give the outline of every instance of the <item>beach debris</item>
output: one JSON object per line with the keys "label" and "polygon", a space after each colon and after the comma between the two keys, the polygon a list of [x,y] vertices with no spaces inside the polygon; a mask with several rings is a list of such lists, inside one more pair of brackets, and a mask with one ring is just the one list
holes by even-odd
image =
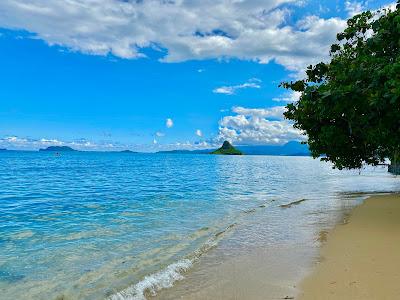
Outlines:
{"label": "beach debris", "polygon": [[230,224],[226,229],[216,233],[215,236],[216,237],[218,237],[234,227],[235,225],[236,227],[237,223],[232,223],[234,224]]}
{"label": "beach debris", "polygon": [[301,204],[302,202],[306,201],[306,199],[302,199],[297,201],[296,201],[286,204],[280,205],[281,208],[291,208],[292,206]]}
{"label": "beach debris", "polygon": [[231,229],[232,228],[238,224],[236,223],[232,223],[234,224],[230,224],[227,228],[227,230]]}
{"label": "beach debris", "polygon": [[287,296],[283,298],[281,298],[286,300],[290,299],[294,299],[294,297]]}
{"label": "beach debris", "polygon": [[327,241],[328,237],[328,231],[324,230],[320,231],[316,240],[317,240],[317,241],[322,243]]}

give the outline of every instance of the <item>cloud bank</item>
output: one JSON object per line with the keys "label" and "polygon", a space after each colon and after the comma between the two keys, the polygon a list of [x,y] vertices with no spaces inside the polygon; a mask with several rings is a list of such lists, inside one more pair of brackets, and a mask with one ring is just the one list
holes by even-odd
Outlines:
{"label": "cloud bank", "polygon": [[[0,137],[0,149],[29,151],[33,151],[45,148],[51,146],[68,146],[74,149],[84,151],[120,151],[129,149],[130,150],[144,152],[154,152],[159,151],[180,149],[189,150],[204,149],[215,148],[219,145],[214,143],[214,141],[190,141],[160,144],[155,136],[150,144],[124,144],[116,142],[104,141],[91,141],[83,138],[72,141],[65,141],[57,139],[53,139],[41,138],[37,139],[15,136],[7,136],[5,137]],[[196,134],[200,132],[202,131],[196,131]]]}
{"label": "cloud bank", "polygon": [[72,141],[63,141],[56,139],[51,139],[43,138],[37,139],[14,136],[8,136],[0,138],[0,148],[3,148],[11,150],[36,150],[47,147],[52,146],[68,146],[77,150],[98,151],[96,150],[107,151],[113,151],[124,150],[125,146],[118,143],[114,143],[107,141],[102,141],[96,142],[90,141],[86,139],[79,139]]}
{"label": "cloud bank", "polygon": [[[308,64],[320,61],[329,53],[329,45],[334,41],[336,33],[345,28],[345,21],[339,18],[322,19],[316,16],[307,16],[295,24],[289,25],[286,21],[292,10],[304,4],[304,0],[256,0],[248,1],[214,0],[192,1],[176,0],[170,1],[160,0],[8,0],[0,2],[0,27],[12,29],[22,29],[32,33],[34,37],[44,40],[50,45],[60,45],[75,51],[98,55],[106,55],[111,54],[117,57],[131,59],[145,56],[145,49],[150,47],[163,53],[162,61],[171,62],[219,58],[237,58],[267,63],[273,60],[290,70],[297,71],[303,69]],[[349,10],[355,10],[359,7],[348,4]]]}

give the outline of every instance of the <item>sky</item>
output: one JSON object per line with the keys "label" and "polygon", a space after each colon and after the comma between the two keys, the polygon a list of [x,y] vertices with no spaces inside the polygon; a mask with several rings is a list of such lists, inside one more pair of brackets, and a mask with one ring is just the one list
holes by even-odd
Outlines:
{"label": "sky", "polygon": [[34,150],[52,145],[64,145],[83,150],[120,150],[127,149],[150,152],[162,150],[212,148],[227,140],[237,145],[280,145],[292,140],[303,140],[307,138],[283,118],[284,106],[300,97],[278,87],[280,82],[302,78],[306,66],[328,60],[330,46],[335,40],[336,34],[345,28],[347,19],[357,13],[369,9],[374,10],[394,3],[386,0],[352,1],[336,0],[81,0],[9,0],[0,2],[0,148]]}

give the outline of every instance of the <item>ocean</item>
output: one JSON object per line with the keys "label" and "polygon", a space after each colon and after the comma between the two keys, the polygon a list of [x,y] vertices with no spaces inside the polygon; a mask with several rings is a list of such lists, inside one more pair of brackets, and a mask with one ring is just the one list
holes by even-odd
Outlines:
{"label": "ocean", "polygon": [[154,297],[169,298],[191,298],[190,293],[197,293],[199,300],[204,290],[216,291],[220,277],[211,271],[219,261],[226,261],[260,249],[273,249],[274,262],[291,245],[295,250],[291,252],[291,257],[305,257],[300,266],[306,266],[323,240],[325,230],[342,221],[350,210],[369,194],[399,191],[398,179],[388,173],[385,167],[368,167],[362,170],[342,171],[332,169],[330,164],[306,157],[252,156],[229,156],[162,154],[106,153],[84,152],[63,153],[59,156],[44,152],[3,151],[0,155],[0,299],[145,299]]}

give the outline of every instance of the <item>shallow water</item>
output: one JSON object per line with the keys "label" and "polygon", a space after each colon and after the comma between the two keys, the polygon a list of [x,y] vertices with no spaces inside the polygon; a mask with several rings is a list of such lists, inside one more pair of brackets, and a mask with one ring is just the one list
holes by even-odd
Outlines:
{"label": "shallow water", "polygon": [[[231,156],[100,153],[66,153],[58,157],[50,153],[20,152],[0,152],[0,292],[2,299],[141,299],[168,287],[185,276],[189,277],[167,293],[181,294],[178,287],[190,287],[191,280],[197,286],[210,287],[207,262],[223,261],[260,248],[294,246],[314,241],[316,231],[339,220],[345,211],[363,198],[365,193],[396,191],[400,190],[397,178],[388,174],[384,168],[368,168],[360,172],[332,170],[329,165],[307,157]],[[302,199],[306,201],[285,209],[279,206]]]}

